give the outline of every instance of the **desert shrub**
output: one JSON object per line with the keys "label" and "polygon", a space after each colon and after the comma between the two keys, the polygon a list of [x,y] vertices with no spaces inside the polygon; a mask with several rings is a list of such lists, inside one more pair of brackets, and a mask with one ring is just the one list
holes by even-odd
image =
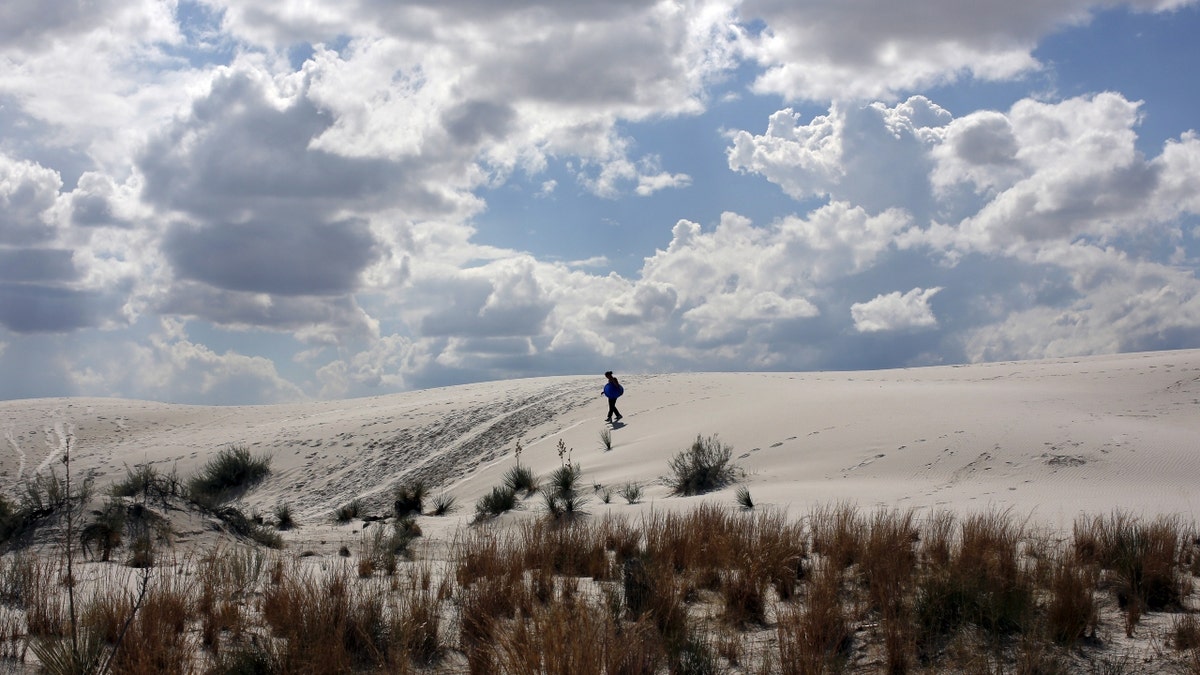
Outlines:
{"label": "desert shrub", "polygon": [[101,635],[94,631],[84,630],[78,633],[78,639],[74,644],[71,639],[61,638],[44,639],[33,642],[31,648],[41,664],[41,671],[52,675],[73,675],[79,673],[98,673],[107,655],[106,645]]}
{"label": "desert shrub", "polygon": [[822,555],[841,568],[847,568],[860,560],[866,534],[867,525],[855,506],[845,501],[832,505],[821,505],[814,508],[809,518],[813,551]]}
{"label": "desert shrub", "polygon": [[531,495],[538,491],[539,487],[539,483],[537,478],[530,467],[517,465],[511,468],[506,472],[502,480],[504,486],[516,493],[523,491],[527,496]]}
{"label": "desert shrub", "polygon": [[1200,649],[1200,621],[1194,613],[1186,613],[1177,618],[1173,624],[1171,635],[1172,646],[1177,650],[1193,650]]}
{"label": "desert shrub", "polygon": [[739,486],[735,494],[735,502],[744,510],[753,510],[755,506],[748,487],[744,486]]}
{"label": "desert shrub", "polygon": [[506,485],[495,487],[475,504],[476,516],[481,518],[494,517],[517,507],[516,492]]}
{"label": "desert shrub", "polygon": [[[393,647],[393,661],[406,658],[410,659],[419,666],[430,666],[436,662],[444,650],[440,634],[442,620],[439,601],[436,594],[430,591],[424,590],[407,594],[403,603],[393,611],[389,631],[389,639]],[[406,672],[401,668],[397,668],[397,672]]]}
{"label": "desert shrub", "polygon": [[638,483],[626,483],[617,493],[630,504],[635,504],[639,502],[643,494],[643,489]]}
{"label": "desert shrub", "polygon": [[149,463],[136,465],[132,469],[126,465],[126,477],[122,480],[111,485],[109,489],[110,494],[115,497],[135,497],[141,495],[162,500],[172,497],[182,496],[184,489],[174,469],[169,473],[164,475],[157,470]]}
{"label": "desert shrub", "polygon": [[739,468],[731,462],[732,447],[719,441],[715,434],[706,438],[698,435],[691,447],[679,453],[668,462],[671,475],[667,477],[667,483],[674,494],[687,496],[705,493],[722,487],[737,480],[741,473]]}
{"label": "desert shrub", "polygon": [[281,672],[273,657],[265,644],[255,641],[237,643],[232,647],[219,653],[215,663],[209,673],[213,675],[272,675]]}
{"label": "desert shrub", "polygon": [[290,505],[285,502],[276,505],[274,509],[275,525],[278,530],[289,530],[295,528],[296,524]]}
{"label": "desert shrub", "polygon": [[611,451],[613,446],[612,435],[610,429],[604,429],[599,432],[599,435],[602,446],[605,451]]}
{"label": "desert shrub", "polygon": [[270,548],[282,548],[283,542],[282,537],[275,531],[245,516],[242,511],[232,506],[225,506],[214,510],[213,514],[226,524],[232,533],[245,537]]}
{"label": "desert shrub", "polygon": [[406,516],[414,513],[419,514],[423,511],[425,499],[428,495],[428,487],[424,481],[418,480],[411,483],[399,486],[395,494],[394,509],[397,516]]}
{"label": "desert shrub", "polygon": [[361,510],[361,500],[355,499],[350,502],[335,509],[334,516],[337,523],[345,523],[360,516]]}
{"label": "desert shrub", "polygon": [[457,510],[456,497],[443,493],[433,497],[431,503],[431,514],[437,516],[445,516]]}
{"label": "desert shrub", "polygon": [[1097,581],[1094,569],[1081,563],[1072,555],[1064,555],[1057,560],[1051,571],[1049,599],[1047,603],[1045,620],[1048,638],[1057,643],[1069,645],[1095,631],[1098,621],[1098,608],[1092,594]]}
{"label": "desert shrub", "polygon": [[1126,513],[1115,512],[1106,517],[1100,516],[1076,520],[1073,547],[1081,560],[1097,564],[1101,569],[1111,570],[1115,576],[1115,589],[1119,606],[1126,612],[1126,631],[1130,636],[1143,611],[1180,607],[1189,590],[1188,582],[1176,576],[1176,569],[1182,562],[1183,543],[1188,537],[1178,517],[1160,517],[1148,524]]}
{"label": "desert shrub", "polygon": [[94,518],[91,522],[84,524],[79,533],[80,545],[84,554],[94,557],[98,552],[101,560],[107,562],[110,558],[112,551],[121,544],[126,518],[126,512],[125,505],[119,501],[110,499],[100,511],[94,513]]}
{"label": "desert shrub", "polygon": [[188,484],[189,496],[196,503],[206,506],[214,506],[228,499],[235,491],[243,489],[260,481],[269,473],[270,456],[253,457],[247,447],[238,445],[231,445],[219,451]]}
{"label": "desert shrub", "polygon": [[398,556],[409,557],[411,542],[421,535],[421,530],[410,516],[395,521],[390,529],[380,527],[374,528],[369,538],[364,532],[362,550],[359,563],[359,577],[370,576],[375,569],[383,569],[389,576],[397,572]]}
{"label": "desert shrub", "polygon": [[807,603],[801,607],[790,605],[781,610],[776,630],[778,640],[781,672],[786,675],[831,672],[837,672],[847,659],[852,644],[852,629],[838,598],[841,586],[841,571],[838,565],[821,564],[807,582],[808,590]]}
{"label": "desert shrub", "polygon": [[174,580],[155,584],[146,597],[144,603],[134,616],[122,643],[127,647],[118,650],[112,664],[113,673],[186,673],[193,651],[188,631],[191,614],[188,590],[181,576]]}
{"label": "desert shrub", "polygon": [[280,638],[277,657],[280,672],[343,673],[381,664],[386,650],[388,625],[381,595],[368,586],[352,584],[344,572],[338,571],[322,578],[289,576],[276,586],[269,587],[263,592],[262,615],[273,636]]}
{"label": "desert shrub", "polygon": [[547,482],[542,488],[542,492],[547,512],[552,519],[571,519],[586,514],[583,508],[589,500],[578,493],[578,484],[582,474],[582,468],[577,464],[563,464],[551,473]]}

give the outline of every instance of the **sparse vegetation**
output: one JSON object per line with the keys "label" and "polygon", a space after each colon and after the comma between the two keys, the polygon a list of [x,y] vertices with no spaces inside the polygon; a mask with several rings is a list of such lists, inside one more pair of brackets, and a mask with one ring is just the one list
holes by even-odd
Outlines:
{"label": "sparse vegetation", "polygon": [[476,503],[476,518],[494,517],[517,507],[516,492],[506,485],[495,487]]}
{"label": "sparse vegetation", "polygon": [[253,457],[246,446],[230,445],[218,452],[188,484],[189,497],[194,502],[205,506],[214,507],[227,500],[238,491],[246,488],[260,481],[270,472],[270,458],[266,456]]}
{"label": "sparse vegetation", "polygon": [[[1189,604],[1188,565],[1196,552],[1191,530],[1172,518],[1145,523],[1123,514],[1077,524],[1077,536],[1053,548],[1006,511],[955,516],[880,510],[865,515],[846,503],[818,508],[798,521],[770,509],[751,512],[706,503],[686,513],[660,512],[633,522],[624,519],[526,520],[514,529],[473,528],[454,545],[445,577],[421,560],[410,560],[410,542],[421,533],[412,517],[364,531],[359,556],[318,569],[246,547],[214,552],[196,561],[157,564],[193,566],[195,583],[170,574],[148,594],[112,664],[114,672],[143,672],[154,664],[191,664],[200,672],[411,672],[416,669],[522,672],[528,663],[555,664],[566,672],[834,672],[871,658],[885,672],[1073,672],[1062,648],[1073,648],[1079,659],[1097,648],[1084,641],[1104,620],[1104,595],[1115,605],[1130,589],[1110,546],[1132,531],[1174,545],[1172,579]],[[66,636],[70,621],[55,562],[20,555],[0,561],[0,600],[25,617],[29,637],[0,635],[6,655],[21,652],[14,640],[27,640],[45,662],[83,673],[126,623],[136,600],[123,592],[93,591],[83,606],[75,647]],[[1195,615],[1166,603],[1155,611],[1178,611],[1167,640],[1180,670],[1187,671],[1200,642]],[[580,476],[576,466],[563,467],[571,476],[550,476],[545,490],[574,488]]]}
{"label": "sparse vegetation", "polygon": [[511,468],[504,474],[503,481],[503,485],[515,493],[519,493],[523,492],[526,497],[532,495],[538,491],[539,487],[539,482],[531,468],[518,465]]}
{"label": "sparse vegetation", "polygon": [[433,497],[431,501],[431,515],[438,516],[445,516],[457,510],[457,500],[454,496],[443,493]]}
{"label": "sparse vegetation", "polygon": [[691,447],[679,453],[669,461],[670,475],[666,481],[674,494],[688,496],[705,493],[725,486],[737,480],[742,471],[731,460],[733,447],[723,444],[715,434],[706,438],[699,434]]}
{"label": "sparse vegetation", "polygon": [[639,484],[630,482],[621,487],[618,493],[629,504],[637,504],[640,500],[643,494],[643,489]]}
{"label": "sparse vegetation", "polygon": [[612,451],[613,445],[611,430],[607,429],[602,429],[599,434],[602,446],[605,451]]}
{"label": "sparse vegetation", "polygon": [[428,495],[428,487],[424,481],[418,480],[412,483],[401,485],[395,492],[394,510],[396,515],[402,517],[414,514],[420,515],[423,511],[425,499]]}
{"label": "sparse vegetation", "polygon": [[735,500],[741,509],[749,511],[754,509],[755,505],[749,490],[747,486],[739,486],[735,493]]}
{"label": "sparse vegetation", "polygon": [[350,502],[335,509],[334,514],[335,521],[339,523],[346,523],[360,516],[361,512],[361,500],[355,499]]}
{"label": "sparse vegetation", "polygon": [[275,525],[276,529],[285,531],[290,530],[296,527],[296,523],[289,504],[285,502],[281,502],[275,506],[274,511]]}

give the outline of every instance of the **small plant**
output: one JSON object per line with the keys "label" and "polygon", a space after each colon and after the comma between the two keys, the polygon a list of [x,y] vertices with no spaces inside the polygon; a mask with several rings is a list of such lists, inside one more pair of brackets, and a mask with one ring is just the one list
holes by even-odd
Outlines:
{"label": "small plant", "polygon": [[607,429],[602,429],[599,434],[602,445],[605,451],[611,451],[613,446],[611,430]]}
{"label": "small plant", "polygon": [[564,464],[550,474],[548,484],[543,488],[543,492],[556,496],[564,497],[574,495],[577,491],[578,483],[583,471],[579,465]]}
{"label": "small plant", "polygon": [[475,508],[477,518],[494,517],[517,507],[516,492],[507,486],[498,486],[478,501]]}
{"label": "small plant", "polygon": [[90,556],[94,557],[98,552],[101,560],[107,562],[113,550],[121,544],[126,517],[124,504],[114,499],[110,499],[92,522],[85,525],[80,532],[80,544],[85,557]]}
{"label": "small plant", "polygon": [[753,510],[755,506],[749,490],[746,486],[739,486],[735,494],[735,499],[738,505],[744,510]]}
{"label": "small plant", "polygon": [[706,438],[698,435],[690,448],[679,453],[668,462],[672,475],[666,479],[674,494],[684,496],[697,495],[720,488],[736,480],[740,475],[741,471],[736,465],[731,463],[732,447],[719,441],[715,434]]}
{"label": "small plant", "polygon": [[252,457],[248,448],[238,445],[231,445],[221,450],[189,483],[189,497],[199,505],[212,507],[226,500],[235,492],[261,481],[269,472],[270,458],[266,456]]}
{"label": "small plant", "polygon": [[350,502],[337,508],[334,513],[335,520],[339,523],[346,523],[354,519],[359,517],[361,510],[361,500],[355,499]]}
{"label": "small plant", "polygon": [[419,515],[423,510],[424,500],[428,495],[429,490],[425,482],[419,480],[409,484],[403,485],[398,488],[395,497],[394,508],[396,515],[402,517],[414,513]]}
{"label": "small plant", "polygon": [[218,518],[226,524],[233,533],[249,538],[254,541],[270,548],[282,548],[283,544],[282,538],[278,533],[248,517],[240,510],[232,506],[224,506],[213,512]]}
{"label": "small plant", "polygon": [[295,528],[296,524],[289,504],[285,502],[276,505],[274,512],[276,527],[279,530],[289,530]]}
{"label": "small plant", "polygon": [[557,445],[557,453],[560,459],[560,464],[564,466],[570,465],[572,449],[567,447],[563,439],[559,438]]}
{"label": "small plant", "polygon": [[643,495],[643,489],[639,484],[630,482],[622,486],[618,492],[619,496],[626,500],[628,504],[635,504],[639,502]]}
{"label": "small plant", "polygon": [[539,483],[531,468],[519,466],[508,469],[503,478],[503,482],[504,486],[510,489],[515,493],[524,492],[527,497],[538,491]]}
{"label": "small plant", "polygon": [[431,514],[435,516],[445,516],[457,510],[456,497],[443,493],[433,497],[431,501]]}

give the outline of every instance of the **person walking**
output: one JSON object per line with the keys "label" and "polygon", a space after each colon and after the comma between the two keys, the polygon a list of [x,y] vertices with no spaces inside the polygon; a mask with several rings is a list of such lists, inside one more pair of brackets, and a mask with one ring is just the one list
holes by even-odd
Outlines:
{"label": "person walking", "polygon": [[608,400],[608,415],[606,421],[612,422],[621,420],[622,416],[616,407],[616,401],[623,393],[623,389],[618,380],[610,370],[604,374],[608,381],[604,387],[603,394]]}

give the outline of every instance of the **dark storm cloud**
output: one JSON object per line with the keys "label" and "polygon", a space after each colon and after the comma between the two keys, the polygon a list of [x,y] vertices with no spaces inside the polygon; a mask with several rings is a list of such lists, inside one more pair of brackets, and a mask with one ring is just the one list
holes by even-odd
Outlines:
{"label": "dark storm cloud", "polygon": [[200,281],[221,289],[287,295],[334,295],[356,291],[361,271],[379,257],[379,251],[366,223],[358,219],[331,223],[255,221],[248,223],[193,226],[178,224],[170,229],[163,242],[164,251],[180,277]]}
{"label": "dark storm cloud", "polygon": [[507,133],[515,118],[515,113],[511,107],[483,101],[472,101],[459,105],[443,114],[443,123],[447,131],[456,142],[473,145],[487,137],[502,137]]}
{"label": "dark storm cloud", "polygon": [[39,283],[73,281],[77,280],[79,276],[72,259],[73,251],[58,249],[0,249],[0,282],[12,282]]}
{"label": "dark storm cloud", "polygon": [[35,284],[20,284],[0,282],[0,325],[16,333],[66,332],[95,325],[100,298],[98,294]]}
{"label": "dark storm cloud", "polygon": [[425,317],[420,326],[420,334],[425,337],[453,337],[476,338],[534,336],[540,334],[554,304],[542,297],[509,298],[504,302],[488,303],[498,290],[489,279],[458,279],[451,285],[445,285],[439,292],[448,294],[443,303],[431,314]]}
{"label": "dark storm cloud", "polygon": [[369,332],[370,328],[365,323],[365,316],[352,297],[273,297],[267,302],[258,294],[216,289],[203,284],[183,282],[175,284],[168,295],[157,309],[163,313],[201,318],[223,326],[256,326],[276,330],[293,330],[321,325],[338,326],[345,332],[356,326],[359,333]]}
{"label": "dark storm cloud", "polygon": [[130,227],[129,223],[115,216],[110,199],[106,195],[84,193],[75,195],[71,201],[71,222],[76,225],[87,227],[111,226]]}
{"label": "dark storm cloud", "polygon": [[378,159],[346,157],[310,147],[314,140],[332,125],[333,119],[300,94],[282,110],[269,100],[263,84],[241,72],[216,79],[208,96],[194,103],[189,116],[176,121],[166,132],[151,140],[137,163],[146,178],[144,197],[152,202],[188,212],[209,221],[242,220],[248,212],[263,217],[303,217],[309,221],[345,208],[366,210],[397,203],[416,209],[440,210],[448,208],[441,196],[422,186],[401,163]]}
{"label": "dark storm cloud", "polygon": [[19,47],[30,47],[82,33],[92,29],[106,16],[123,6],[121,0],[55,0],[51,3],[40,0],[7,0],[0,4],[0,44]]}

